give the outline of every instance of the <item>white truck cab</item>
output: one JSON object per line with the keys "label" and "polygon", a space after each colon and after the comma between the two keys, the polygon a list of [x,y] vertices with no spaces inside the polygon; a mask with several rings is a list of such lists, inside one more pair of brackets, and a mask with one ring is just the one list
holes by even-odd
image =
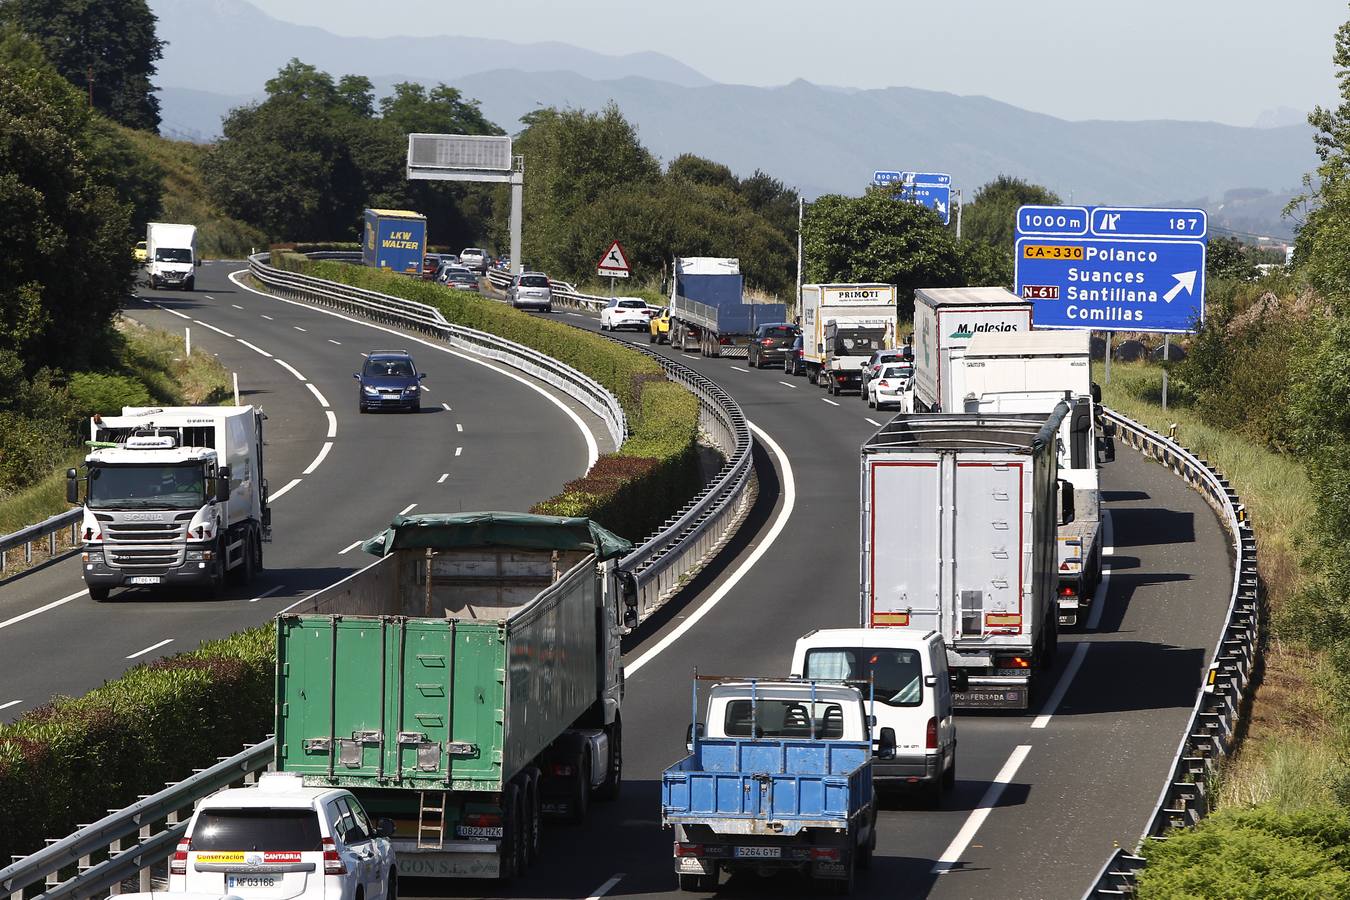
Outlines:
{"label": "white truck cab", "polygon": [[705,723],[700,731],[702,738],[800,738],[824,740],[868,741],[867,709],[863,693],[856,687],[842,684],[815,684],[799,681],[746,681],[719,682],[711,690],[707,706]]}
{"label": "white truck cab", "polygon": [[873,779],[879,789],[909,785],[921,791],[927,801],[935,804],[955,784],[957,736],[953,714],[952,687],[943,638],[936,630],[923,634],[896,629],[844,628],[810,631],[797,640],[790,669],[795,678],[840,680],[858,685],[863,697],[873,697],[867,711],[876,717],[874,735],[891,728],[895,737],[894,754],[874,758]]}

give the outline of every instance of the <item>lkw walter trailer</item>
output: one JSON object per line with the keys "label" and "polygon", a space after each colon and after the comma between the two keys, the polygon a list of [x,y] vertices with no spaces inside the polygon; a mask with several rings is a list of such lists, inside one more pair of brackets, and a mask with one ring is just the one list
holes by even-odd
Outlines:
{"label": "lkw walter trailer", "polygon": [[1069,405],[1062,403],[1050,414],[985,415],[931,414],[899,415],[863,444],[861,474],[861,625],[876,628],[903,628],[940,632],[946,643],[949,667],[968,673],[969,690],[953,694],[956,706],[1025,709],[1030,705],[1033,686],[1050,672],[1059,642],[1056,597],[1057,527],[1060,517],[1072,518],[1073,490],[1060,490],[1055,440]]}

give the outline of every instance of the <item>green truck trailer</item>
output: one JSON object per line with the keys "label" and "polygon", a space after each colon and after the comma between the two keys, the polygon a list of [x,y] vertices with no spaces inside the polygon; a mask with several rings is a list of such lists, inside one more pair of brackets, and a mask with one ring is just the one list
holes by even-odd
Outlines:
{"label": "green truck trailer", "polygon": [[277,769],[302,775],[307,785],[344,786],[357,794],[372,815],[395,821],[394,845],[401,876],[495,878],[521,874],[539,853],[544,816],[583,820],[590,800],[616,797],[621,779],[622,613],[613,561],[631,545],[588,520],[506,513],[399,516],[362,548],[382,558],[278,617],[276,701]]}

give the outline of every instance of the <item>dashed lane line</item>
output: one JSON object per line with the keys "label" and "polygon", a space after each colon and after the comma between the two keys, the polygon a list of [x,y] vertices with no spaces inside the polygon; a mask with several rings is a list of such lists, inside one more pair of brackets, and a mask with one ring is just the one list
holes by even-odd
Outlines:
{"label": "dashed lane line", "polygon": [[273,358],[272,354],[241,338],[236,338],[237,341],[243,345],[267,358]]}
{"label": "dashed lane line", "polygon": [[456,423],[456,427],[457,431],[462,433],[464,430],[463,425],[460,423]]}
{"label": "dashed lane line", "polygon": [[877,427],[881,427],[882,423],[870,418],[865,417],[864,420],[872,425]]}
{"label": "dashed lane line", "polygon": [[274,321],[273,317],[269,316],[265,314],[262,314],[261,317],[266,320],[273,321]]}
{"label": "dashed lane line", "polygon": [[340,346],[341,342],[330,338],[327,342]]}
{"label": "dashed lane line", "polygon": [[324,396],[314,384],[310,382],[305,382],[306,386],[311,392],[322,406],[326,409],[331,406]]}
{"label": "dashed lane line", "polygon": [[1044,712],[1036,716],[1030,727],[1034,729],[1042,729],[1046,728],[1063,700],[1072,681],[1080,668],[1088,650],[1091,645],[1085,641],[1079,641],[1075,646],[1073,653],[1053,692],[1044,707]]}
{"label": "dashed lane line", "polygon": [[325,441],[316,457],[306,469],[301,474],[307,476],[313,473],[325,459],[333,446],[333,441]]}
{"label": "dashed lane line", "polygon": [[449,473],[443,473],[437,480],[437,484],[442,484],[450,477]]}
{"label": "dashed lane line", "polygon": [[447,403],[442,402],[441,406],[444,410],[448,412],[452,410],[451,406]]}
{"label": "dashed lane line", "polygon": [[930,874],[941,875],[953,871],[978,831],[997,804],[1003,791],[1011,781],[1031,750],[1031,745],[1019,745],[1014,750],[967,819],[965,823],[932,868]]}
{"label": "dashed lane line", "polygon": [[254,603],[271,596],[283,590],[285,586],[283,585],[277,585],[265,592],[249,600],[250,603]]}
{"label": "dashed lane line", "polygon": [[158,642],[125,657],[128,660],[142,656],[173,642],[174,639],[170,638]]}
{"label": "dashed lane line", "polygon": [[797,389],[799,386],[795,384],[785,381],[780,380],[779,383],[792,389]]}
{"label": "dashed lane line", "polygon": [[0,704],[0,710],[3,710],[19,704],[23,702],[20,698],[15,700],[10,701]]}
{"label": "dashed lane line", "polygon": [[406,515],[419,505],[415,502],[410,504],[402,510],[400,511],[398,515]]}
{"label": "dashed lane line", "polygon": [[293,328],[298,331],[303,332],[307,332],[307,329],[297,325],[293,325]]}
{"label": "dashed lane line", "polygon": [[456,447],[455,454],[456,458],[460,456],[462,452],[463,447]]}
{"label": "dashed lane line", "polygon": [[234,335],[218,327],[203,321],[194,319],[193,322],[209,329],[229,338],[234,338]]}
{"label": "dashed lane line", "polygon": [[837,402],[829,399],[829,398],[821,397],[822,401],[837,407],[842,406]]}
{"label": "dashed lane line", "polygon": [[0,630],[63,605],[87,594],[87,588],[39,607],[1,622],[0,621]]}
{"label": "dashed lane line", "polygon": [[363,541],[358,540],[351,543],[351,544],[339,551],[339,555],[343,555],[360,546]]}
{"label": "dashed lane line", "polygon": [[287,362],[279,358],[275,358],[274,361],[293,375],[300,381],[304,382],[306,380],[305,376]]}
{"label": "dashed lane line", "polygon": [[325,415],[328,421],[328,431],[326,436],[329,438],[335,438],[337,433],[337,419],[335,413],[330,409],[325,409]]}
{"label": "dashed lane line", "polygon": [[245,309],[243,306],[236,304],[231,304],[232,307],[236,309],[241,311]]}
{"label": "dashed lane line", "polygon": [[269,502],[274,501],[301,483],[302,478],[294,478],[280,489],[269,496]]}

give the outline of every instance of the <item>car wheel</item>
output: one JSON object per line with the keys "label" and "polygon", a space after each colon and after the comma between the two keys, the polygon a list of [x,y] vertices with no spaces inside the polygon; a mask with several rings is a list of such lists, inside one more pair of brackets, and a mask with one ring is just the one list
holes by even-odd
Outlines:
{"label": "car wheel", "polygon": [[388,874],[387,879],[388,884],[386,891],[385,900],[397,900],[398,896],[398,877],[397,870],[391,867]]}

